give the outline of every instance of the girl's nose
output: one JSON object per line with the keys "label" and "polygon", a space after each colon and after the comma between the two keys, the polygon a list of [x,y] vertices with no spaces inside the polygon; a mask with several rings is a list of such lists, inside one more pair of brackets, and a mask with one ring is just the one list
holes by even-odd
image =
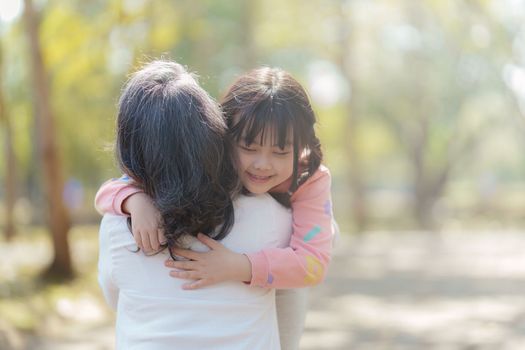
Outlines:
{"label": "girl's nose", "polygon": [[255,160],[254,165],[253,163],[255,169],[262,170],[267,170],[271,169],[271,163],[267,156],[260,156]]}

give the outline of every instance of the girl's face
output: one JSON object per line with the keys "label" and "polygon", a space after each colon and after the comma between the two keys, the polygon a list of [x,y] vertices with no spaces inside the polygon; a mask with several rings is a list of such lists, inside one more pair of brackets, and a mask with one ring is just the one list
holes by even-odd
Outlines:
{"label": "girl's face", "polygon": [[237,170],[240,178],[245,188],[250,192],[256,194],[261,194],[266,192],[284,182],[292,176],[293,172],[293,148],[290,136],[287,141],[283,150],[275,143],[271,133],[266,133],[264,139],[261,143],[261,135],[257,136],[252,144],[247,145],[245,140],[242,136],[236,146],[237,162]]}

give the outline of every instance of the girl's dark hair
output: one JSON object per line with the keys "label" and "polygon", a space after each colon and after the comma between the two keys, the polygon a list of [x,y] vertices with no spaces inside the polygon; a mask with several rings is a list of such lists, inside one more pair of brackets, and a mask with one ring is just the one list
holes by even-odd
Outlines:
{"label": "girl's dark hair", "polygon": [[195,235],[200,232],[216,239],[225,237],[233,224],[234,216],[231,194],[235,191],[238,181],[231,157],[231,147],[226,136],[227,127],[216,102],[199,86],[195,78],[180,64],[169,61],[152,61],[131,76],[124,88],[119,103],[117,125],[116,156],[122,171],[130,176],[145,193],[150,196],[161,214],[168,247],[176,246],[180,237],[185,234]]}
{"label": "girl's dark hair", "polygon": [[261,67],[239,77],[228,90],[222,100],[221,105],[227,121],[230,136],[233,142],[238,142],[243,138],[247,144],[253,143],[256,137],[261,136],[261,143],[264,139],[264,134],[269,130],[273,138],[272,142],[284,149],[288,137],[292,134],[293,154],[293,171],[291,185],[287,194],[270,193],[282,204],[289,206],[290,195],[318,169],[322,161],[322,154],[320,141],[315,134],[314,126],[316,122],[316,118],[307,94],[301,85],[287,72],[278,68]]}

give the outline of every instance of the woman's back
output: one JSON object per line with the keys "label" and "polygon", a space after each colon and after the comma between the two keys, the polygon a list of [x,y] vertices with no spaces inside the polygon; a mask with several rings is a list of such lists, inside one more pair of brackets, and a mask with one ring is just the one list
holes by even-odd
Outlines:
{"label": "woman's back", "polygon": [[[184,281],[170,277],[164,262],[170,255],[165,251],[149,258],[141,253],[133,253],[136,246],[128,228],[124,217],[106,215],[102,221],[100,232],[99,280],[108,302],[117,308],[117,347],[126,349],[279,349],[279,339],[276,320],[274,291],[232,282],[219,284],[202,289],[189,291],[180,289]],[[291,227],[291,213],[268,195],[242,196],[235,202],[235,223],[230,233],[222,242],[227,248],[240,253],[255,252],[268,247],[285,247],[289,242]],[[191,238],[191,249],[204,250],[203,244]]]}

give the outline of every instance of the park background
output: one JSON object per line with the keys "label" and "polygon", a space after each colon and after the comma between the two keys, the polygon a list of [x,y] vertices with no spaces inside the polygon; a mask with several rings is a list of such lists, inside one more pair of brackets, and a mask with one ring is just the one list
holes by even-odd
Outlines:
{"label": "park background", "polygon": [[278,66],[292,73],[307,88],[319,120],[318,132],[324,147],[325,162],[332,171],[334,210],[342,232],[328,281],[312,293],[321,300],[313,303],[302,345],[303,349],[523,349],[525,345],[525,302],[521,296],[525,283],[525,265],[521,253],[525,247],[525,42],[525,0],[247,0],[203,1],[91,0],[0,0],[0,229],[0,349],[103,349],[112,344],[112,314],[105,307],[96,283],[97,223],[100,218],[93,208],[94,194],[104,180],[119,175],[112,153],[117,98],[127,76],[143,62],[160,57],[176,60],[198,74],[201,85],[217,100],[237,75],[260,65]]}

